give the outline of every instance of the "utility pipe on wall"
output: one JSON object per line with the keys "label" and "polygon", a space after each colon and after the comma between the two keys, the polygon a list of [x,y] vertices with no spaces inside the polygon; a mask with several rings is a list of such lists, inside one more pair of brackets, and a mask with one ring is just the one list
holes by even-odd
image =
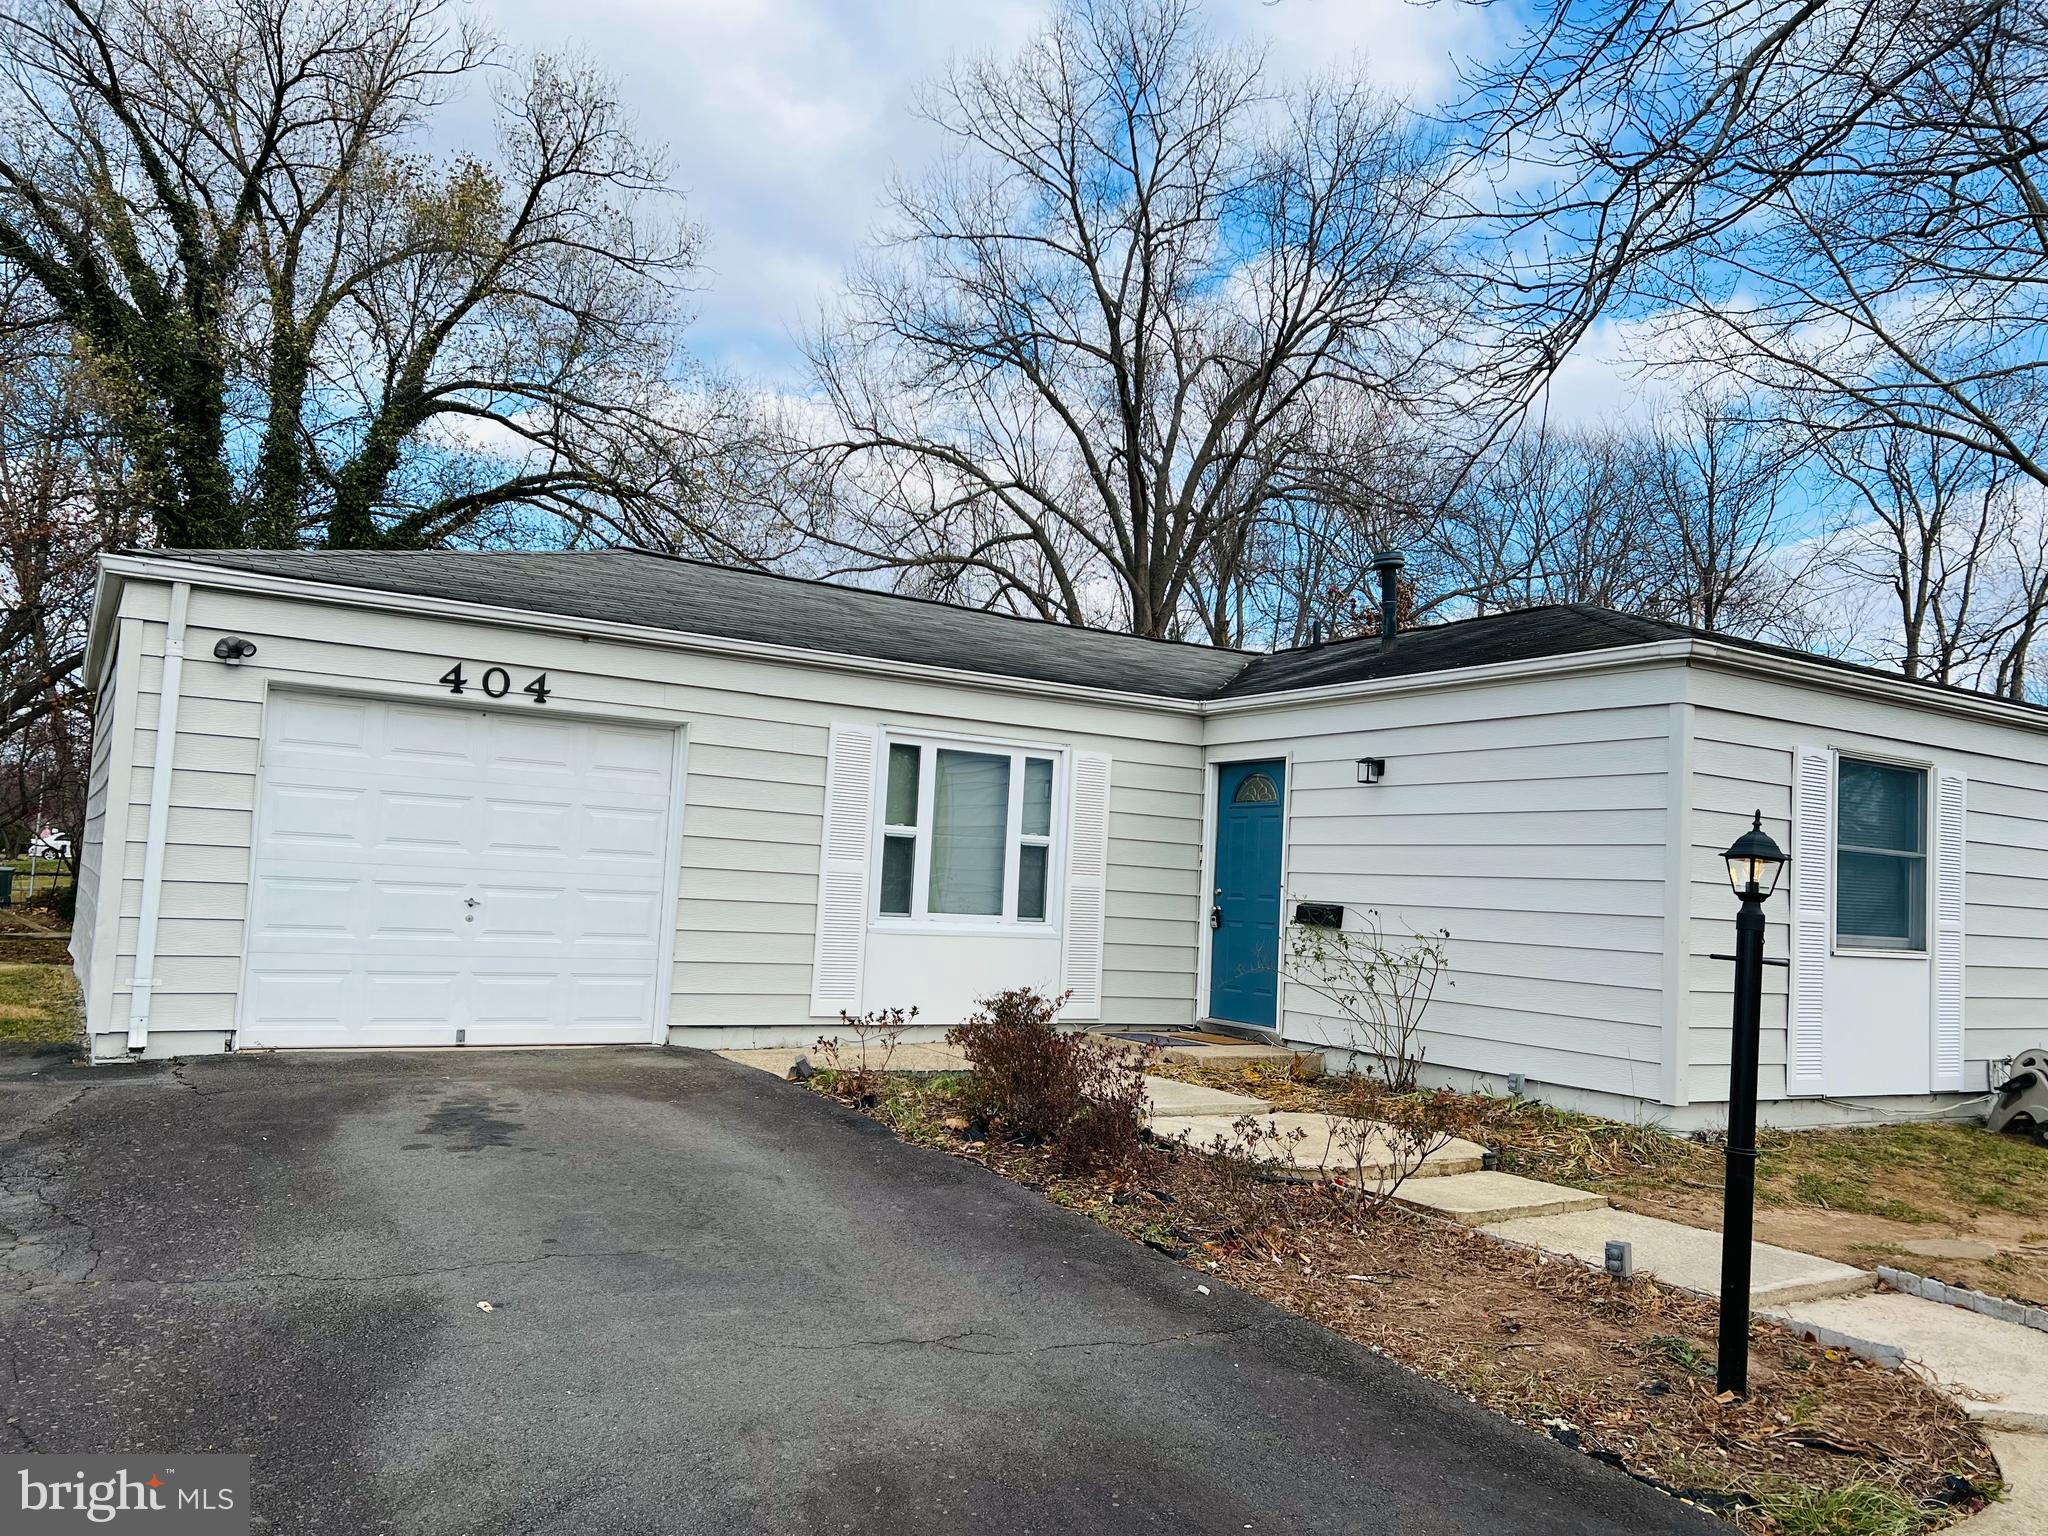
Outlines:
{"label": "utility pipe on wall", "polygon": [[190,591],[189,583],[179,582],[171,585],[166,641],[160,685],[154,759],[152,772],[127,1041],[128,1051],[139,1054],[146,1046],[155,984],[156,943],[185,643],[186,618]]}

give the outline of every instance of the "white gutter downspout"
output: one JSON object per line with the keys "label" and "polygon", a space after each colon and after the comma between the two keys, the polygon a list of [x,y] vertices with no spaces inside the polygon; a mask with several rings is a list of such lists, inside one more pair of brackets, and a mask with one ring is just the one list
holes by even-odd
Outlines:
{"label": "white gutter downspout", "polygon": [[177,726],[190,584],[182,581],[171,585],[166,641],[160,684],[154,763],[152,772],[127,1041],[129,1053],[141,1053],[147,1042],[155,980],[157,932]]}

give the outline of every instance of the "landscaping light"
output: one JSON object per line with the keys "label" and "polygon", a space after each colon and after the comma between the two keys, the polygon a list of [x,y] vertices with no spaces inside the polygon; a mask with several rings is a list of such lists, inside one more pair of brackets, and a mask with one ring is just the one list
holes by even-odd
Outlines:
{"label": "landscaping light", "polygon": [[1763,903],[1772,894],[1786,861],[1785,855],[1762,828],[1759,810],[1751,826],[1725,853],[1731,885],[1739,899],[1736,953],[1712,958],[1734,960],[1733,1031],[1725,1155],[1724,1212],[1716,1374],[1718,1391],[1741,1395],[1747,1392],[1754,1200],[1757,1154],[1756,1131],[1762,973],[1764,965],[1788,962],[1765,960]]}
{"label": "landscaping light", "polygon": [[1385,759],[1376,757],[1366,757],[1356,760],[1357,782],[1362,785],[1373,785],[1381,782],[1385,769]]}
{"label": "landscaping light", "polygon": [[1724,854],[1731,886],[1737,896],[1742,898],[1752,887],[1758,892],[1757,899],[1767,899],[1773,892],[1786,862],[1786,856],[1771,837],[1761,828],[1761,814],[1758,810],[1751,829],[1744,832]]}

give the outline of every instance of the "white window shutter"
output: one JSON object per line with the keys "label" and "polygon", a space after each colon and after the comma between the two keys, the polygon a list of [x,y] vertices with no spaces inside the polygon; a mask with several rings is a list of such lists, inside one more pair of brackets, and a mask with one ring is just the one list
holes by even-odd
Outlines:
{"label": "white window shutter", "polygon": [[1830,948],[1830,890],[1833,872],[1832,837],[1833,763],[1826,751],[1802,751],[1798,754],[1793,813],[1793,960],[1788,1016],[1787,1087],[1793,1095],[1816,1095],[1822,1092],[1825,1034],[1826,976]]}
{"label": "white window shutter", "polygon": [[1935,904],[1933,1028],[1931,1090],[1938,1092],[1964,1090],[1965,994],[1964,947],[1967,782],[1963,775],[1944,773],[1938,779],[1935,814]]}
{"label": "white window shutter", "polygon": [[1070,995],[1061,1017],[1081,1021],[1100,1020],[1102,1004],[1111,759],[1108,755],[1078,753],[1073,762],[1062,956],[1062,988]]}
{"label": "white window shutter", "polygon": [[836,723],[830,729],[826,778],[826,800],[816,921],[816,940],[811,1011],[814,1016],[835,1016],[843,1010],[858,1010],[861,998],[869,889],[869,858],[872,839],[878,733],[872,728]]}

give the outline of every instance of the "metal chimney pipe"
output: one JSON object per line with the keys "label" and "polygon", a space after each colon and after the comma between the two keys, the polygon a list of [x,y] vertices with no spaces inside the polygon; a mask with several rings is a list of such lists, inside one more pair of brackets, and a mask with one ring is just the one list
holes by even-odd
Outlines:
{"label": "metal chimney pipe", "polygon": [[1396,550],[1384,550],[1375,555],[1372,566],[1379,576],[1380,592],[1380,613],[1379,650],[1384,651],[1393,649],[1398,638],[1399,616],[1398,578],[1405,565],[1405,557]]}

